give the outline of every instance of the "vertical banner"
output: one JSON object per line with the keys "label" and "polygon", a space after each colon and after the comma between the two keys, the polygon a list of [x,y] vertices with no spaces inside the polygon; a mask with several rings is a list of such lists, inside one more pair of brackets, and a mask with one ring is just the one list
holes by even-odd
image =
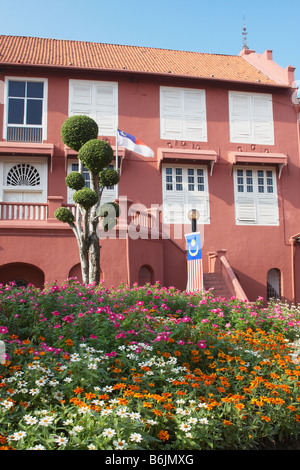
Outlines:
{"label": "vertical banner", "polygon": [[192,232],[194,233],[186,234],[185,236],[187,244],[187,265],[188,273],[187,271],[188,278],[186,291],[190,292],[199,291],[203,290],[203,272],[202,265],[201,242],[200,232]]}

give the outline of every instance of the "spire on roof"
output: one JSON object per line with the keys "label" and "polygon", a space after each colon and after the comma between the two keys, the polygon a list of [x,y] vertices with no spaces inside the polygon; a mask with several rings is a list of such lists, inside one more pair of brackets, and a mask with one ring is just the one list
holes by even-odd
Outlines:
{"label": "spire on roof", "polygon": [[243,40],[243,49],[249,49],[248,44],[247,46],[247,41],[246,37],[248,33],[247,34],[245,23],[245,17],[243,17],[243,28],[242,32]]}

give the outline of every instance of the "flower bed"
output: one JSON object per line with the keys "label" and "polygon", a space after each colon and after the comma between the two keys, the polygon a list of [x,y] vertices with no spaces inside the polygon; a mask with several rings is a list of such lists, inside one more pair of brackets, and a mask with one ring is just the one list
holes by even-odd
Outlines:
{"label": "flower bed", "polygon": [[299,312],[297,308],[274,302],[264,309],[260,303],[248,304],[234,299],[214,299],[210,293],[191,295],[158,285],[129,288],[125,286],[111,290],[102,287],[84,286],[74,281],[61,286],[54,285],[42,290],[3,285],[0,291],[0,339],[5,342],[7,361],[0,366],[0,447],[5,449],[128,450],[246,449],[257,448],[262,440],[276,438],[297,438],[300,433],[300,366],[294,345],[299,337]]}

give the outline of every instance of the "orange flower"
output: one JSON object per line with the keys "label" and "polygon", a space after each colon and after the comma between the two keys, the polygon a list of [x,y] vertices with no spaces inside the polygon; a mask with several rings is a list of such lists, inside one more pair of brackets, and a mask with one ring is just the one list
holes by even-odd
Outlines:
{"label": "orange flower", "polygon": [[78,386],[79,387],[75,387],[77,388],[72,391],[76,394],[79,394],[83,392],[85,390],[83,389],[82,388]]}
{"label": "orange flower", "polygon": [[261,420],[263,420],[267,422],[271,421],[271,418],[267,416],[261,416]]}
{"label": "orange flower", "polygon": [[72,340],[73,339],[69,339],[65,340],[66,345],[71,346],[75,345],[74,344]]}
{"label": "orange flower", "polygon": [[89,400],[93,399],[91,398],[96,398],[96,395],[94,393],[90,392],[89,393],[85,393],[85,398]]}
{"label": "orange flower", "polygon": [[168,432],[164,430],[161,430],[158,435],[158,438],[163,441],[169,440],[170,437]]}
{"label": "orange flower", "polygon": [[223,423],[228,426],[231,426],[232,424],[233,423],[227,420],[223,420]]}

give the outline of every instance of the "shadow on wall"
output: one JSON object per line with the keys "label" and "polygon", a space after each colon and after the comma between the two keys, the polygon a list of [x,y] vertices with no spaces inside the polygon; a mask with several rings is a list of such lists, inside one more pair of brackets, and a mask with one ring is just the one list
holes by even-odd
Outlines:
{"label": "shadow on wall", "polygon": [[45,276],[43,271],[39,268],[33,265],[25,263],[17,263],[11,263],[4,265],[0,266],[0,283],[7,284],[14,281],[18,286],[26,286],[31,283],[38,288],[43,288],[45,280]]}

